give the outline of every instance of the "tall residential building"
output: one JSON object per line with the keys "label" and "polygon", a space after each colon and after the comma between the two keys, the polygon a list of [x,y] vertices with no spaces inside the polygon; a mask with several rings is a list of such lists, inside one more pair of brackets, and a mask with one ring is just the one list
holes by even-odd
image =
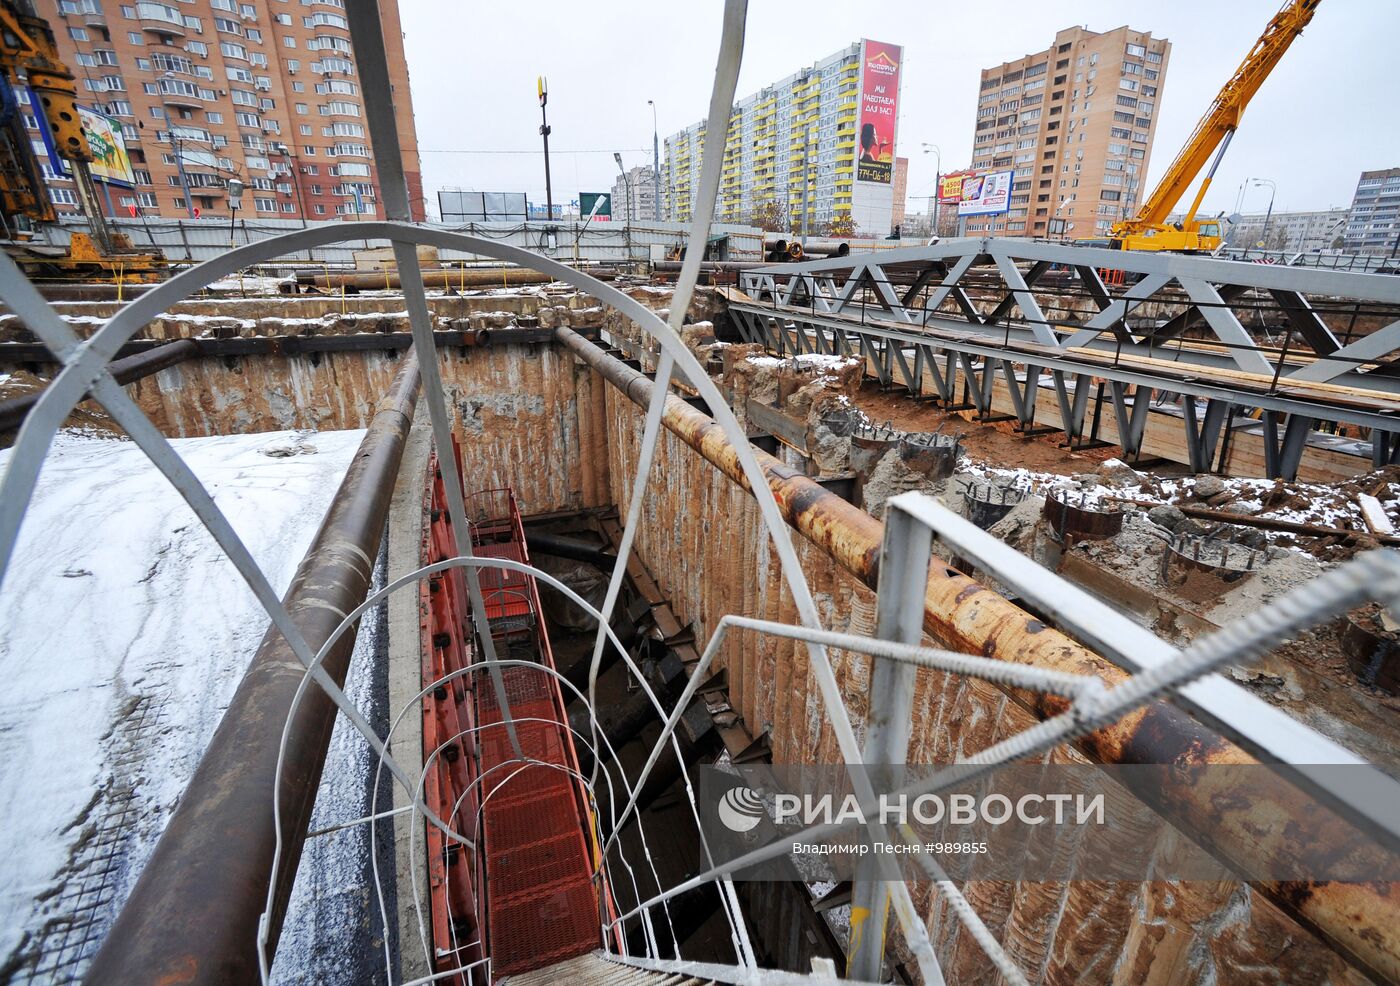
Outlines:
{"label": "tall residential building", "polygon": [[[102,0],[36,0],[50,20],[63,58],[77,78],[81,102],[123,138],[130,161],[132,188],[100,182],[98,196],[109,215],[184,218],[197,209],[201,216],[229,215],[226,181],[236,177],[244,183],[241,218],[382,218],[378,185],[365,122],[364,103],[342,0],[173,0],[169,2]],[[389,63],[391,90],[414,219],[424,219],[423,187],[397,0],[380,0],[379,6]],[[24,106],[25,119],[42,157],[51,197],[62,212],[76,212],[76,193],[45,150],[33,106]]]}
{"label": "tall residential building", "polygon": [[[864,39],[739,101],[732,110],[715,218],[727,222],[763,221],[799,232],[805,211],[810,232],[850,221],[859,232],[882,236],[889,234],[892,214],[895,149],[902,48]],[[692,217],[700,181],[705,127],[702,121],[666,138],[663,167],[666,214],[671,220],[686,221]]]}
{"label": "tall residential building", "polygon": [[1059,31],[1048,49],[982,71],[972,167],[981,172],[1015,170],[1009,212],[1004,216],[969,218],[966,231],[1009,236],[1046,236],[1052,231],[1051,220],[1065,220],[1064,237],[1086,237],[1106,233],[1114,221],[1134,214],[1140,206],[1171,44],[1125,26],[1100,34],[1078,26]]}
{"label": "tall residential building", "polygon": [[612,187],[612,222],[646,222],[655,220],[657,185],[652,165],[632,167],[624,177],[620,175]]}
{"label": "tall residential building", "polygon": [[1351,207],[1346,230],[1344,248],[1349,253],[1400,255],[1400,167],[1391,169],[1363,172],[1360,176]]}

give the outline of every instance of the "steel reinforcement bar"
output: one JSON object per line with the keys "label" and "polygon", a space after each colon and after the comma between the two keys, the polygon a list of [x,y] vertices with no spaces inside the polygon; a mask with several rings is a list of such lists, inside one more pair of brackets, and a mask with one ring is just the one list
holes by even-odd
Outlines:
{"label": "steel reinforcement bar", "polygon": [[[1126,671],[951,567],[935,563],[925,597],[924,628],[931,637],[948,648],[1074,674],[1093,674],[1112,686],[1130,678]],[[1276,904],[1315,930],[1355,964],[1387,980],[1400,982],[1400,891],[1390,884],[1351,884],[1335,882],[1263,882],[1251,884]],[[770,455],[753,450],[786,522],[869,588],[876,588],[884,524]],[[1158,701],[1076,742],[1080,750],[1099,763],[1252,765],[1260,761],[1246,749],[1172,705]],[[1255,824],[1277,810],[1292,811],[1297,807],[1268,803],[1237,805],[1222,792],[1183,785],[1165,795],[1180,807],[1180,819],[1194,830],[1226,833],[1216,846],[1253,845],[1268,826]],[[661,423],[733,481],[748,490],[735,450],[711,418],[673,395],[668,398]],[[557,328],[554,337],[639,407],[647,407],[654,383],[568,328]],[[1292,843],[1272,847],[1281,852],[1325,851],[1331,837],[1328,831],[1310,831],[1303,824],[1269,836]],[[1064,712],[1070,703],[1062,697],[1011,689],[1015,698],[1044,719]]]}
{"label": "steel reinforcement bar", "polygon": [[[272,877],[276,887],[268,937],[275,947],[293,885],[336,716],[336,706],[321,689],[309,689],[289,727],[279,802],[283,847],[277,872],[272,872],[276,836],[272,809],[275,774],[283,728],[305,671],[278,629],[269,628],[158,844],[85,977],[86,983],[247,983],[259,981],[258,942],[260,906]],[[319,649],[347,613],[366,598],[387,518],[389,504],[422,382],[416,355],[409,354],[372,420],[318,532],[284,598],[285,606],[310,647]],[[338,686],[344,683],[355,636],[344,634],[323,663]]]}

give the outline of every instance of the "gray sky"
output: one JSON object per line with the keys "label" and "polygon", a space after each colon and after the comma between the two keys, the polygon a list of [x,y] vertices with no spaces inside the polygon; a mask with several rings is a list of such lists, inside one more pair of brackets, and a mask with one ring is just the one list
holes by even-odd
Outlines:
{"label": "gray sky", "polygon": [[[661,138],[704,116],[713,77],[721,14],[719,0],[616,2],[400,0],[429,208],[434,213],[438,187],[524,192],[542,204],[544,185],[535,76],[549,77],[552,178],[556,203],[611,186],[617,173],[611,154],[620,150],[627,166],[651,163],[652,116],[647,99],[657,102]],[[751,0],[739,97],[864,37],[905,46],[897,153],[910,159],[910,209],[925,209],[935,173],[933,154],[921,153],[924,141],[940,146],[944,171],[963,167],[970,159],[980,69],[1048,47],[1056,30],[1078,21],[1099,32],[1127,24],[1173,42],[1149,173],[1149,186],[1159,178],[1214,96],[1280,5],[1281,0],[1064,0],[1053,3],[995,0],[964,4],[894,0]],[[1396,0],[1326,0],[1251,103],[1205,202],[1205,212],[1232,211],[1243,179],[1263,176],[1277,183],[1276,210],[1348,206],[1360,171],[1400,166],[1400,127],[1392,111],[1400,6]],[[1248,188],[1244,212],[1262,212],[1269,203],[1268,187]]]}

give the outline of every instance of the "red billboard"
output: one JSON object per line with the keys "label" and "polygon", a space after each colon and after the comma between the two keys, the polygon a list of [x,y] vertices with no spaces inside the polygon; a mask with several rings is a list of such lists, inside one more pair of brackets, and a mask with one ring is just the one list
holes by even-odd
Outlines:
{"label": "red billboard", "polygon": [[964,179],[974,177],[976,172],[969,170],[941,174],[938,180],[938,198],[941,203],[948,204],[962,202],[963,192]]}
{"label": "red billboard", "polygon": [[866,40],[862,44],[862,79],[857,150],[858,154],[857,180],[890,185],[893,171],[900,66],[902,51],[900,46]]}

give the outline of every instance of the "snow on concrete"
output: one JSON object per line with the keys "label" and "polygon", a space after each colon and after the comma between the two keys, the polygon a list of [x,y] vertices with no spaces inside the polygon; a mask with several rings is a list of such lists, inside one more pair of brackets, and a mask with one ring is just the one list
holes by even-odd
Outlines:
{"label": "snow on concrete", "polygon": [[[91,854],[109,828],[117,839],[115,885],[98,918],[103,931],[127,896],[268,625],[260,606],[192,512],[132,442],[61,432],[46,462],[0,595],[0,851],[6,859],[6,878],[0,882],[0,966],[53,946],[54,929],[74,923],[72,884],[92,867]],[[290,432],[175,440],[173,446],[208,489],[280,595],[292,578],[364,433],[360,430],[311,434]],[[119,825],[109,819],[123,803],[135,809]]]}

